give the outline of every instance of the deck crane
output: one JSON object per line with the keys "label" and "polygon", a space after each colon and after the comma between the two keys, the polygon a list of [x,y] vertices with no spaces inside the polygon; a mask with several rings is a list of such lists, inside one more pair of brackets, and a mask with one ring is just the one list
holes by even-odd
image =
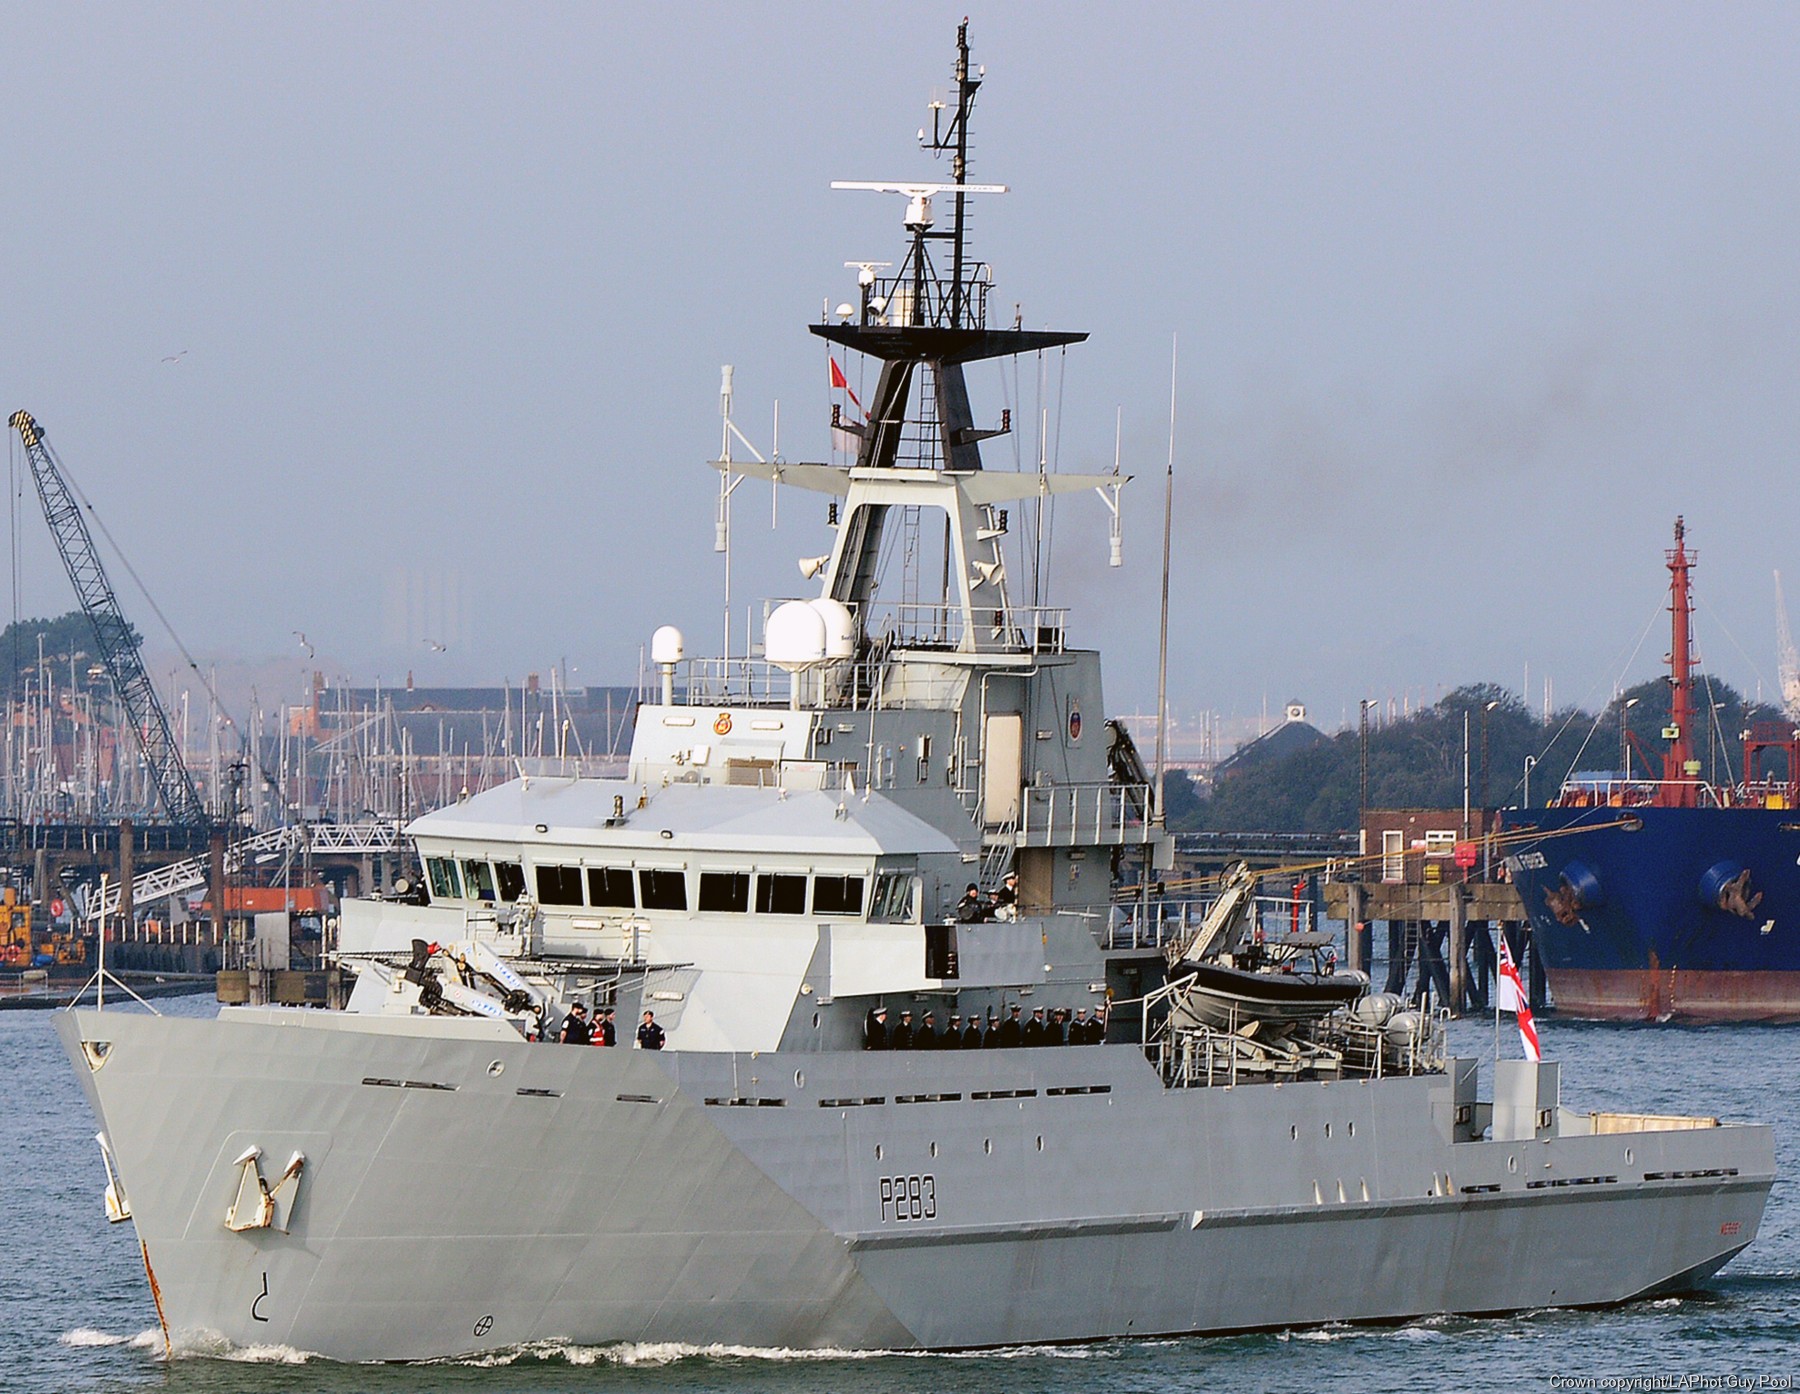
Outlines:
{"label": "deck crane", "polygon": [[142,661],[136,636],[124,617],[79,505],[40,427],[29,413],[20,409],[8,420],[23,442],[45,515],[61,558],[92,629],[98,650],[139,742],[167,817],[176,824],[203,827],[209,824],[206,808],[182,759],[169,720]]}

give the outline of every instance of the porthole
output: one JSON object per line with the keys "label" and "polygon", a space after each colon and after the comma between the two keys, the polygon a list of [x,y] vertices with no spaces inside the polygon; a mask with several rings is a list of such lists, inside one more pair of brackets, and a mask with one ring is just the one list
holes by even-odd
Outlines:
{"label": "porthole", "polygon": [[1324,1135],[1328,1140],[1332,1135],[1332,1125],[1329,1121],[1324,1124]]}
{"label": "porthole", "polygon": [[499,1060],[490,1061],[487,1072],[490,1077],[499,1077],[503,1072],[505,1067],[503,1062]]}
{"label": "porthole", "polygon": [[991,1154],[993,1149],[991,1139],[984,1139],[983,1146],[984,1154]]}
{"label": "porthole", "polygon": [[812,1025],[815,1030],[819,1029],[821,1022],[821,1018],[819,1013],[815,1012],[812,1016]]}
{"label": "porthole", "polygon": [[1044,1149],[1044,1140],[1041,1134],[1036,1137],[1036,1150],[1041,1153]]}
{"label": "porthole", "polygon": [[1627,1147],[1624,1152],[1624,1161],[1627,1166],[1632,1165],[1634,1154],[1632,1148]]}
{"label": "porthole", "polygon": [[875,1144],[874,1153],[876,1160],[882,1160],[883,1156],[883,1148],[881,1144]]}
{"label": "porthole", "polygon": [[935,1140],[929,1143],[929,1154],[932,1158],[936,1158],[939,1153],[938,1143]]}
{"label": "porthole", "polygon": [[1356,1130],[1354,1121],[1350,1121],[1347,1125],[1347,1132],[1350,1137],[1354,1137]]}
{"label": "porthole", "polygon": [[1516,1173],[1518,1168],[1518,1163],[1516,1155],[1508,1156],[1508,1169],[1509,1173]]}
{"label": "porthole", "polygon": [[803,1071],[797,1069],[794,1074],[794,1080],[797,1088],[803,1088],[805,1080]]}
{"label": "porthole", "polygon": [[1298,1129],[1297,1125],[1290,1125],[1290,1138],[1297,1141],[1298,1133]]}

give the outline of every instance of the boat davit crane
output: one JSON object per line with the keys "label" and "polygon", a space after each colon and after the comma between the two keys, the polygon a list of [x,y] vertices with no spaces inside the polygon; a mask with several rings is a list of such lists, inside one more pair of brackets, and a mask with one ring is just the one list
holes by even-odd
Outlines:
{"label": "boat davit crane", "polygon": [[40,426],[28,412],[19,409],[8,420],[23,443],[46,519],[63,563],[94,633],[96,646],[139,742],[167,817],[176,824],[202,827],[209,822],[204,804],[183,761],[168,718],[142,660],[138,638],[124,616],[78,502]]}

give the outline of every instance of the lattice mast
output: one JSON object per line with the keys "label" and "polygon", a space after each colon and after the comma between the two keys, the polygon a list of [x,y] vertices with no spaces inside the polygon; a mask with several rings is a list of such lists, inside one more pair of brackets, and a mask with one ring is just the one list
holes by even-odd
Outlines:
{"label": "lattice mast", "polygon": [[78,502],[40,428],[28,412],[16,411],[8,422],[23,442],[43,509],[60,556],[94,634],[95,644],[138,741],[167,817],[177,824],[202,826],[208,823],[205,807],[183,761],[168,718],[143,663],[136,640],[101,561]]}
{"label": "lattice mast", "polygon": [[[958,28],[953,112],[934,102],[932,129],[918,133],[922,149],[951,156],[951,183],[834,181],[832,188],[903,194],[908,200],[903,220],[910,242],[905,258],[890,276],[876,274],[880,263],[862,263],[860,306],[842,306],[843,322],[812,325],[812,333],[880,361],[881,366],[865,422],[850,421],[835,407],[832,426],[858,437],[857,469],[904,468],[903,443],[916,378],[929,377],[934,399],[918,415],[924,466],[959,475],[981,471],[980,442],[1010,431],[1010,412],[1003,413],[998,428],[980,428],[974,423],[965,374],[968,363],[1079,343],[1086,333],[990,328],[987,321],[988,268],[968,255],[966,233],[967,198],[974,194],[1005,194],[1006,185],[969,184],[970,119],[984,71],[971,67],[966,22]],[[850,522],[849,565],[832,577],[831,597],[852,606],[866,606],[874,594],[880,540],[888,508],[880,505],[860,510]],[[933,202],[949,194],[952,212],[948,229],[937,227]],[[949,275],[940,272],[932,254],[949,243]],[[998,592],[1004,583],[997,575],[977,589]]]}

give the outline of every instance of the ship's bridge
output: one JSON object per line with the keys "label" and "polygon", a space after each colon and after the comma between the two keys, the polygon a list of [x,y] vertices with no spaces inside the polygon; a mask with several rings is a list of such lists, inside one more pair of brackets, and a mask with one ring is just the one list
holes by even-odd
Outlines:
{"label": "ship's bridge", "polygon": [[556,937],[558,924],[584,930],[634,916],[829,914],[846,918],[919,922],[921,915],[947,913],[959,859],[952,841],[888,799],[872,791],[702,786],[688,782],[655,788],[620,781],[551,779],[517,780],[415,820],[407,830],[419,847],[433,904],[498,910],[526,896],[545,912],[547,938]]}

